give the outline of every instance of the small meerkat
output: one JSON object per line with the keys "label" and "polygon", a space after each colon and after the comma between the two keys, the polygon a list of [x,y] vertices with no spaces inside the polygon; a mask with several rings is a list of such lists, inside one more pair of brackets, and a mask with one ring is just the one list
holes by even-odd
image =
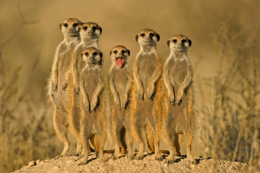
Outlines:
{"label": "small meerkat", "polygon": [[160,40],[160,36],[153,30],[149,29],[145,29],[136,36],[136,40],[140,46],[140,50],[136,57],[134,64],[134,68],[133,72],[134,76],[133,99],[132,119],[131,121],[133,129],[133,134],[135,138],[139,144],[139,152],[135,159],[142,159],[144,150],[144,141],[141,133],[145,130],[143,126],[147,124],[152,127],[152,132],[148,133],[147,137],[152,137],[147,139],[149,142],[154,141],[155,157],[156,160],[162,160],[162,158],[159,149],[160,136],[162,119],[161,96],[162,82],[161,78],[162,72],[162,63],[161,58],[157,52],[156,47],[157,42]]}
{"label": "small meerkat", "polygon": [[[76,136],[78,141],[80,141],[80,120],[81,110],[79,106],[81,101],[79,95],[79,88],[80,84],[79,79],[79,73],[84,67],[84,62],[81,56],[82,51],[86,49],[86,48],[93,47],[98,49],[98,44],[99,36],[100,36],[102,32],[102,28],[97,24],[92,22],[85,22],[87,23],[82,23],[80,29],[80,35],[81,41],[74,50],[72,56],[72,66],[71,71],[69,71],[66,75],[66,77],[71,76],[71,72],[72,73],[73,83],[73,90],[70,90],[70,104],[69,108],[70,112],[69,120],[71,128],[73,132]],[[81,151],[81,146],[80,142],[78,142],[76,155],[79,155]],[[65,85],[66,86],[68,85],[70,81],[68,79]]]}
{"label": "small meerkat", "polygon": [[56,51],[53,64],[52,69],[51,77],[49,81],[49,95],[51,96],[54,106],[54,113],[53,117],[54,125],[55,130],[59,138],[64,144],[64,148],[62,152],[57,158],[66,154],[69,148],[69,142],[67,136],[67,129],[69,125],[68,116],[69,101],[69,97],[68,93],[64,92],[62,85],[63,86],[66,80],[64,76],[66,72],[70,69],[71,59],[71,54],[72,50],[71,49],[72,45],[76,45],[80,40],[79,30],[81,23],[78,19],[74,18],[69,18],[60,23],[60,28],[63,34],[64,39],[59,45]]}
{"label": "small meerkat", "polygon": [[194,130],[193,106],[194,98],[194,94],[192,82],[193,73],[191,64],[188,58],[187,52],[190,47],[192,43],[190,39],[183,35],[177,35],[170,38],[167,42],[168,46],[170,49],[170,54],[167,59],[164,66],[163,75],[165,87],[165,112],[164,123],[165,141],[169,147],[170,151],[170,154],[167,158],[167,162],[174,162],[174,149],[176,156],[180,155],[180,146],[179,135],[185,134],[187,141],[187,157],[193,164],[195,161],[191,155],[191,148]]}
{"label": "small meerkat", "polygon": [[82,165],[87,163],[89,154],[88,145],[89,140],[95,132],[98,135],[100,144],[99,149],[100,150],[99,155],[100,159],[104,162],[103,152],[106,140],[107,129],[106,120],[105,109],[104,86],[104,81],[101,67],[102,63],[102,53],[98,49],[94,48],[88,48],[81,52],[81,57],[85,64],[80,74],[80,89],[82,101],[81,104],[82,114],[80,126],[81,128],[81,137],[83,148],[85,155],[83,162],[79,163]]}
{"label": "small meerkat", "polygon": [[[120,156],[120,146],[122,147],[121,150],[122,154],[125,154],[127,148],[125,140],[125,134],[127,131],[129,138],[129,143],[128,147],[131,147],[133,142],[131,132],[130,124],[131,108],[130,104],[131,90],[133,82],[133,78],[128,66],[127,60],[130,55],[130,51],[126,47],[121,45],[116,45],[110,52],[112,63],[109,74],[110,95],[111,99],[110,101],[111,105],[111,120],[112,136],[114,140],[115,148],[114,159],[118,159]],[[132,147],[128,151],[128,156],[132,156]]]}

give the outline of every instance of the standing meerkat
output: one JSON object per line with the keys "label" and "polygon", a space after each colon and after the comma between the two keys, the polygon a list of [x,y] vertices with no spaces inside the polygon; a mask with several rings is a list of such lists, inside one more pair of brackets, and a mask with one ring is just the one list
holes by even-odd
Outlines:
{"label": "standing meerkat", "polygon": [[153,139],[146,139],[149,141],[154,141],[155,157],[156,160],[162,160],[159,149],[160,135],[162,119],[161,96],[162,82],[161,78],[162,72],[162,63],[161,58],[158,54],[156,48],[156,43],[160,40],[160,36],[154,31],[150,29],[145,29],[139,33],[136,37],[136,41],[140,44],[140,50],[136,57],[134,64],[134,68],[133,72],[134,76],[133,99],[132,119],[133,129],[134,135],[140,146],[138,156],[137,154],[136,159],[142,159],[144,150],[144,141],[142,135],[143,130],[144,132],[144,125],[147,124],[152,127],[152,132],[148,133],[154,135],[147,135],[147,137],[151,137]]}
{"label": "standing meerkat", "polygon": [[[111,111],[111,120],[112,136],[114,140],[115,148],[114,159],[118,159],[120,156],[120,146],[122,147],[121,150],[122,154],[125,154],[127,148],[125,140],[125,134],[127,131],[129,138],[129,143],[128,147],[132,146],[132,137],[131,133],[130,124],[131,109],[130,102],[131,90],[133,82],[133,78],[128,66],[127,60],[130,55],[130,51],[126,47],[121,45],[116,45],[110,52],[112,63],[109,74],[110,95]],[[131,156],[132,154],[132,148],[128,149],[128,155]]]}
{"label": "standing meerkat", "polygon": [[167,42],[168,46],[171,52],[165,63],[164,68],[163,75],[165,87],[165,116],[164,123],[165,141],[169,147],[170,151],[170,154],[167,158],[167,162],[174,162],[174,149],[176,156],[180,155],[180,149],[179,134],[183,134],[186,136],[187,146],[187,157],[191,163],[195,162],[191,154],[191,148],[194,130],[193,106],[194,98],[194,94],[192,82],[193,73],[191,64],[187,56],[187,52],[192,43],[190,39],[183,35],[177,35],[170,38]]}
{"label": "standing meerkat", "polygon": [[67,129],[69,125],[68,117],[69,99],[68,91],[64,91],[63,87],[66,82],[66,78],[65,76],[66,72],[70,70],[71,58],[72,48],[79,43],[80,39],[79,30],[81,23],[78,19],[73,18],[69,18],[64,21],[60,24],[60,28],[64,36],[64,40],[61,42],[56,50],[51,76],[49,83],[49,94],[51,95],[54,106],[54,113],[53,117],[54,125],[55,130],[59,138],[64,144],[64,148],[62,152],[57,158],[66,154],[69,148],[69,142],[67,136]]}
{"label": "standing meerkat", "polygon": [[79,95],[79,88],[80,84],[79,79],[79,73],[82,69],[84,65],[84,62],[81,56],[82,51],[86,49],[86,48],[93,47],[98,49],[98,44],[99,36],[100,36],[102,32],[102,28],[97,24],[92,22],[85,22],[87,23],[82,23],[80,29],[80,35],[81,41],[74,50],[73,52],[72,59],[72,66],[71,71],[67,71],[66,77],[67,81],[63,88],[67,88],[65,87],[68,86],[70,81],[68,76],[70,76],[74,79],[72,80],[73,84],[73,90],[70,90],[70,94],[69,119],[70,125],[73,132],[76,135],[77,139],[77,150],[76,155],[78,155],[81,153],[80,132],[80,117],[81,113],[80,112],[81,110],[79,106],[81,101]]}
{"label": "standing meerkat", "polygon": [[97,133],[100,143],[100,148],[99,156],[102,161],[104,161],[103,152],[106,140],[106,134],[107,134],[105,109],[104,86],[104,81],[101,67],[102,63],[102,53],[95,48],[88,48],[81,53],[82,60],[85,62],[85,66],[82,70],[80,74],[80,89],[82,101],[81,104],[82,114],[80,126],[81,128],[81,138],[85,155],[83,162],[80,163],[80,165],[86,164],[88,160],[89,152],[87,145],[88,145],[89,140],[93,133]]}

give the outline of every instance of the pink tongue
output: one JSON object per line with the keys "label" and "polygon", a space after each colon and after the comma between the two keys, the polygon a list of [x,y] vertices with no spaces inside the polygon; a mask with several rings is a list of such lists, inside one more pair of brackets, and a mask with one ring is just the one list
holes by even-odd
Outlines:
{"label": "pink tongue", "polygon": [[116,60],[118,67],[122,68],[121,67],[123,62],[123,59],[119,58]]}

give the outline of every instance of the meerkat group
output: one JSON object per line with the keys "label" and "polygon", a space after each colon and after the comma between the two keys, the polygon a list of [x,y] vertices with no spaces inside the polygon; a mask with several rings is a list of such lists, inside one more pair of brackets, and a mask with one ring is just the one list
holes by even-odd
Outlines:
{"label": "meerkat group", "polygon": [[[160,35],[152,29],[145,29],[139,32],[135,37],[140,46],[140,50],[135,57],[133,71],[128,65],[128,59],[131,51],[122,45],[117,45],[110,50],[111,66],[108,76],[109,81],[110,103],[110,115],[106,115],[105,79],[102,70],[102,63],[103,55],[99,48],[99,38],[102,33],[102,28],[97,24],[93,22],[88,22],[84,23],[75,18],[68,18],[60,24],[60,28],[63,34],[64,38],[56,50],[51,76],[49,82],[49,91],[54,107],[53,121],[55,130],[59,138],[64,144],[64,148],[61,154],[55,158],[65,156],[69,148],[69,142],[67,136],[67,128],[69,127],[77,138],[77,147],[76,156],[80,155],[79,159],[83,157],[83,161],[79,165],[87,164],[89,153],[92,148],[96,151],[96,155],[104,162],[104,148],[107,141],[107,132],[111,132],[112,137],[114,141],[114,159],[119,159],[122,154],[127,154],[129,159],[143,159],[145,145],[143,135],[144,133],[146,136],[148,147],[151,151],[155,153],[155,160],[162,160],[161,152],[159,145],[161,140],[165,141],[169,148],[168,156],[165,161],[169,163],[174,162],[175,156],[180,156],[180,148],[182,136],[186,136],[187,146],[187,157],[191,163],[195,162],[191,154],[191,147],[194,134],[194,117],[193,112],[194,92],[192,82],[193,73],[191,64],[188,58],[187,52],[191,44],[191,40],[183,35],[175,35],[166,42],[170,49],[170,53],[164,65],[160,56],[157,51],[156,44],[160,39]],[[139,151],[135,157],[133,150],[133,142],[135,139],[139,144]]]}

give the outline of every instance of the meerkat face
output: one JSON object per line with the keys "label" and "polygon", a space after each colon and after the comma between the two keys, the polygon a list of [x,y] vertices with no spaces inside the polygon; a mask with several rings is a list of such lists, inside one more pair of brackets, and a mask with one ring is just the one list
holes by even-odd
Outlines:
{"label": "meerkat face", "polygon": [[110,55],[113,63],[118,64],[116,65],[120,68],[123,68],[127,63],[127,59],[130,55],[130,51],[125,47],[121,45],[119,45],[115,46],[110,52]]}
{"label": "meerkat face", "polygon": [[136,36],[136,41],[140,43],[142,45],[155,45],[160,39],[160,35],[158,34],[154,31],[150,29],[146,29],[142,31],[137,35]]}
{"label": "meerkat face", "polygon": [[81,23],[78,19],[74,18],[69,18],[65,20],[60,24],[60,28],[62,32],[65,36],[75,37],[79,36],[79,32],[81,24]]}
{"label": "meerkat face", "polygon": [[84,61],[88,64],[91,65],[91,64],[98,65],[102,65],[102,56],[103,56],[101,52],[97,49],[92,47],[93,48],[88,48],[81,53],[81,56]]}
{"label": "meerkat face", "polygon": [[92,39],[99,38],[99,37],[102,33],[102,29],[98,24],[91,22],[86,22],[88,23],[83,23],[81,26],[80,30],[80,34],[81,38],[88,38]]}
{"label": "meerkat face", "polygon": [[181,34],[174,36],[167,41],[168,48],[169,46],[171,50],[178,51],[184,51],[186,52],[191,45],[192,44],[191,40],[187,37],[183,35],[179,35]]}

